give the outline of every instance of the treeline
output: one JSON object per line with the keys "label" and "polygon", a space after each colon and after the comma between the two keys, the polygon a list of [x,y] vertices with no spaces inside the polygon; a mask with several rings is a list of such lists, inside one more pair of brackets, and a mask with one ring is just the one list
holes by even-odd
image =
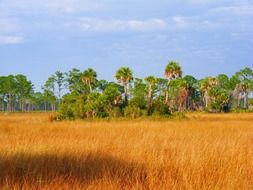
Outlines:
{"label": "treeline", "polygon": [[33,92],[33,87],[32,82],[27,80],[26,76],[20,74],[15,76],[14,75],[4,76],[0,76],[0,110],[3,111],[8,111],[8,112],[20,110],[21,111],[30,111],[32,106],[33,98],[36,96]]}
{"label": "treeline", "polygon": [[245,68],[237,72],[230,78],[226,74],[221,74],[215,77],[208,77],[199,80],[189,75],[183,76],[181,67],[176,61],[170,61],[166,66],[164,70],[164,78],[159,78],[152,76],[148,76],[144,79],[134,78],[132,70],[127,67],[123,67],[117,70],[115,74],[116,82],[109,82],[105,80],[98,80],[96,72],[90,68],[82,72],[77,69],[73,69],[66,73],[58,71],[48,78],[42,88],[42,92],[34,92],[32,83],[23,75],[0,76],[0,110],[5,111],[33,111],[37,110],[48,111],[57,111],[57,118],[62,119],[89,118],[118,117],[129,117],[134,118],[142,116],[167,116],[174,112],[195,111],[221,112],[238,111],[249,111],[253,110],[253,101],[250,94],[253,90],[253,71],[249,68]]}
{"label": "treeline", "polygon": [[60,102],[62,97],[61,92],[64,88],[66,78],[64,73],[57,71],[54,75],[50,76],[43,86],[41,88],[42,92],[34,92],[34,86],[31,81],[27,79],[27,77],[21,74],[16,75],[0,76],[0,111],[14,112],[17,111],[27,112],[32,111],[56,111],[57,106]]}

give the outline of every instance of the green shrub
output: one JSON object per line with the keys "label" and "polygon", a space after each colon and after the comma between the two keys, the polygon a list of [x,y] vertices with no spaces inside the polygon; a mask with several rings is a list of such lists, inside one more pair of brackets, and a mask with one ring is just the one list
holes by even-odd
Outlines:
{"label": "green shrub", "polygon": [[214,86],[216,87],[212,87],[209,91],[209,95],[211,99],[211,100],[208,106],[209,110],[209,111],[214,112],[220,112],[224,111],[224,107],[227,105],[228,105],[229,100],[229,96],[226,90],[224,89],[218,88],[220,87]]}
{"label": "green shrub", "polygon": [[104,108],[106,104],[106,97],[99,93],[92,93],[88,95],[84,107],[85,116],[88,118],[102,118],[107,116],[106,112],[105,112]]}
{"label": "green shrub", "polygon": [[142,111],[139,107],[132,105],[127,105],[129,106],[125,107],[124,111],[124,115],[125,117],[129,117],[133,119],[137,118],[141,116],[142,116]]}
{"label": "green shrub", "polygon": [[153,101],[152,107],[152,111],[151,111],[153,116],[170,116],[171,114],[170,110],[168,106],[168,105],[165,104],[162,99],[157,99]]}
{"label": "green shrub", "polygon": [[106,109],[106,112],[109,117],[112,118],[122,117],[123,116],[123,112],[121,108],[119,107],[113,107],[109,109]]}
{"label": "green shrub", "polygon": [[253,112],[251,110],[242,108],[233,108],[229,111],[231,111],[231,113],[246,113]]}
{"label": "green shrub", "polygon": [[75,119],[74,109],[75,105],[74,107],[76,101],[76,97],[71,95],[71,94],[64,96],[62,101],[60,103],[58,109],[57,118],[60,120],[66,119],[70,120]]}

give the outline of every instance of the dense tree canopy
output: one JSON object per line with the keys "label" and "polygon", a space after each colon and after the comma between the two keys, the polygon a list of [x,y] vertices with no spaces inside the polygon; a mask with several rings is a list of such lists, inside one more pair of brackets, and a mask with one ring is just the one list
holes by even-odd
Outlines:
{"label": "dense tree canopy", "polygon": [[148,76],[143,79],[135,78],[131,69],[127,67],[122,67],[117,70],[115,74],[115,82],[109,82],[105,80],[98,80],[96,71],[91,68],[88,68],[82,72],[78,69],[74,68],[66,73],[57,71],[49,77],[42,87],[40,92],[35,92],[32,82],[28,80],[26,76],[19,74],[18,75],[0,76],[0,110],[9,112],[14,111],[57,111],[59,119],[93,118],[114,117],[122,117],[122,116],[134,118],[142,116],[167,116],[174,112],[191,111],[225,112],[232,111],[253,111],[253,101],[252,97],[253,87],[253,71],[249,68],[242,69],[230,77],[224,74],[220,74],[216,77],[211,76],[199,80],[189,75],[183,76],[182,68],[178,62],[174,61],[170,61],[165,67],[164,72],[166,78],[158,78],[154,76]]}

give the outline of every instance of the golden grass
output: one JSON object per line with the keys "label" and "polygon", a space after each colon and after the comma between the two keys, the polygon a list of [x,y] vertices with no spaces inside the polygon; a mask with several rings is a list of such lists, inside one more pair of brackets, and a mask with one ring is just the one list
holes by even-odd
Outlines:
{"label": "golden grass", "polygon": [[148,189],[201,190],[205,189],[212,190],[220,189],[233,190],[253,189],[253,114],[222,114],[218,115],[200,114],[188,114],[189,119],[181,120],[154,121],[145,119],[130,121],[80,121],[48,122],[49,114],[35,113],[33,114],[20,114],[0,115],[0,189],[106,189]]}

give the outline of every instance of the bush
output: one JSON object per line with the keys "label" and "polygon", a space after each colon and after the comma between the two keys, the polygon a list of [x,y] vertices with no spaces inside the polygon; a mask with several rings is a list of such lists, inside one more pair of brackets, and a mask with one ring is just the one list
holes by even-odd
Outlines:
{"label": "bush", "polygon": [[229,111],[231,111],[231,113],[246,113],[253,112],[251,110],[242,108],[233,108]]}
{"label": "bush", "polygon": [[88,95],[84,107],[85,116],[88,118],[103,118],[107,116],[105,111],[104,108],[106,104],[106,100],[105,96],[102,95],[98,93],[92,93]]}
{"label": "bush", "polygon": [[253,99],[249,99],[248,102],[248,109],[251,111],[253,111]]}
{"label": "bush", "polygon": [[152,109],[151,111],[153,116],[170,116],[171,114],[170,110],[168,106],[169,105],[164,104],[163,100],[162,99],[158,99],[153,101]]}
{"label": "bush", "polygon": [[208,106],[209,110],[209,111],[214,112],[220,112],[224,111],[224,109],[226,106],[228,110],[228,108],[229,96],[226,90],[220,88],[215,86],[209,90],[209,95],[211,99],[211,100]]}
{"label": "bush", "polygon": [[132,105],[127,105],[129,106],[125,107],[124,111],[124,115],[125,117],[129,117],[133,119],[137,118],[141,116],[142,116],[142,111],[139,107]]}
{"label": "bush", "polygon": [[111,108],[107,110],[106,111],[107,115],[111,118],[123,117],[121,116],[123,116],[123,112],[120,107],[114,107],[112,108]]}
{"label": "bush", "polygon": [[74,105],[76,101],[76,97],[71,95],[72,94],[64,96],[62,101],[60,103],[58,109],[57,118],[61,120],[65,119],[69,119],[70,120],[75,119],[74,110]]}
{"label": "bush", "polygon": [[84,107],[85,107],[86,96],[81,96],[77,97],[73,105],[73,114],[75,118],[78,118],[83,119],[85,116],[85,111]]}
{"label": "bush", "polygon": [[60,102],[58,110],[57,119],[61,120],[66,119],[72,120],[75,119],[79,118],[82,119],[85,117],[85,112],[84,108],[87,97],[84,95],[80,95],[78,96],[69,94],[69,95],[64,96],[62,101]]}

